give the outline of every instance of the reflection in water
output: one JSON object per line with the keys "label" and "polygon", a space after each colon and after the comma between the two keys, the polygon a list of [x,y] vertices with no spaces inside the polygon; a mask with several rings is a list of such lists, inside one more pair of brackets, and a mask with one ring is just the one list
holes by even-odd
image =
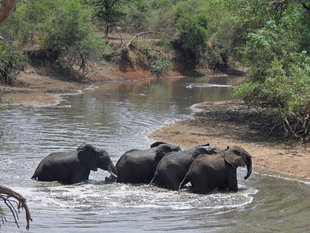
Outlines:
{"label": "reflection in water", "polygon": [[[3,109],[0,116],[0,126],[4,136],[0,139],[1,175],[1,184],[11,187],[26,197],[34,219],[30,232],[127,232],[131,230],[137,232],[148,231],[161,232],[165,231],[192,232],[284,232],[306,232],[309,228],[308,224],[310,188],[308,184],[286,179],[263,175],[254,172],[248,180],[244,181],[243,177],[246,173],[246,169],[238,169],[239,193],[213,193],[209,195],[197,195],[184,190],[177,192],[146,185],[104,184],[104,177],[110,175],[104,171],[92,172],[88,182],[72,185],[61,185],[56,182],[47,183],[34,181],[29,179],[42,158],[52,152],[70,150],[85,142],[107,150],[115,163],[125,151],[134,148],[142,149],[149,147],[151,141],[145,136],[149,131],[175,120],[182,119],[191,113],[190,106],[198,102],[230,99],[232,88],[217,86],[222,85],[235,86],[240,80],[234,77],[205,77],[196,79],[149,80],[135,83],[120,83],[106,84],[81,95],[67,97],[67,101],[55,107],[38,108],[17,106]],[[19,232],[25,230],[17,228],[8,214],[9,223],[0,226],[4,232]],[[205,83],[218,85],[213,87],[206,87]],[[20,226],[24,226],[21,212]],[[189,85],[196,85],[196,88],[185,88]]]}

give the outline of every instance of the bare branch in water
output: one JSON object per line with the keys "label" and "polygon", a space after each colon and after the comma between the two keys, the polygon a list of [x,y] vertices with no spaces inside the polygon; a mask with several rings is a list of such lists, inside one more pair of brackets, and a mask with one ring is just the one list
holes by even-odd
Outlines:
{"label": "bare branch in water", "polygon": [[[27,221],[26,229],[29,230],[30,225],[30,221],[32,221],[31,217],[30,212],[26,203],[26,199],[23,196],[9,188],[4,186],[0,185],[0,199],[2,199],[6,205],[10,210],[14,218],[17,227],[19,227],[17,220],[19,219],[18,214],[20,209],[25,209],[26,215],[26,223]],[[5,217],[4,216],[4,212],[2,208],[0,208],[0,216],[3,223],[7,221]],[[8,199],[10,198],[14,198],[18,201]],[[15,203],[17,206],[17,211],[14,205]]]}

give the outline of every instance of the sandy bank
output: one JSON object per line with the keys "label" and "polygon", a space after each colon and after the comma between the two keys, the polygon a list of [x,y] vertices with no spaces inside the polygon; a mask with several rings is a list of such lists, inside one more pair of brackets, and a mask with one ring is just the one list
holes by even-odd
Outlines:
{"label": "sandy bank", "polygon": [[246,149],[250,154],[254,156],[252,164],[261,166],[281,172],[281,175],[300,179],[310,181],[310,149],[295,143],[290,145],[287,141],[279,141],[277,135],[269,135],[269,129],[270,119],[261,112],[240,103],[227,102],[215,104],[209,103],[202,103],[197,106],[202,110],[191,119],[174,123],[163,127],[152,132],[149,137],[159,140],[177,144],[185,148],[190,148],[198,144],[211,143],[209,144],[218,146],[220,149],[224,149],[228,146],[239,145]]}

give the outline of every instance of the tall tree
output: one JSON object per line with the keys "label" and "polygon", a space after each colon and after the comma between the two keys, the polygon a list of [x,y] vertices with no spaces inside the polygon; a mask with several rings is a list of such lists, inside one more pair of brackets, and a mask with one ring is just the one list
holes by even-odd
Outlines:
{"label": "tall tree", "polygon": [[108,36],[110,27],[117,22],[120,21],[125,14],[123,10],[124,6],[128,3],[134,1],[132,0],[93,0],[88,2],[95,6],[95,10],[96,12],[95,14],[98,19],[103,21],[105,24],[105,39],[108,40]]}

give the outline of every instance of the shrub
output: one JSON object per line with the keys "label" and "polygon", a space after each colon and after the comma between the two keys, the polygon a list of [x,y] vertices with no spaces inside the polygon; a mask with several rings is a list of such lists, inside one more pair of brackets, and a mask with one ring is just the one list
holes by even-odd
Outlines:
{"label": "shrub", "polygon": [[168,58],[161,58],[152,61],[150,69],[152,73],[153,73],[157,76],[162,76],[166,74],[169,69],[172,69],[173,66],[171,62]]}
{"label": "shrub", "polygon": [[30,49],[33,44],[40,45],[40,58],[47,60],[54,65],[54,67],[63,70],[67,70],[71,72],[74,67],[83,72],[86,71],[87,65],[89,61],[101,58],[105,49],[107,46],[104,40],[100,38],[96,38],[93,33],[96,29],[92,23],[93,9],[88,5],[83,4],[84,0],[70,0],[66,1],[58,0],[33,0],[31,1],[18,1],[17,10],[10,19],[0,26],[0,33],[7,40],[14,40],[24,44],[30,44]]}
{"label": "shrub", "polygon": [[310,141],[310,61],[310,57],[306,51],[299,53],[292,53],[280,60],[273,61],[270,68],[266,72],[266,77],[263,82],[250,80],[238,87],[235,91],[235,95],[245,100],[246,102],[273,108],[277,113],[278,117],[275,121],[275,125],[281,125],[285,131],[285,136],[292,136],[305,142]]}
{"label": "shrub", "polygon": [[[72,67],[77,66],[79,70],[85,71],[88,60],[94,60],[100,58],[103,54],[104,49],[107,47],[104,40],[100,38],[95,38],[92,33],[95,29],[91,22],[91,12],[90,8],[82,4],[77,0],[65,1],[65,2],[57,0],[59,6],[55,9],[49,9],[57,11],[56,15],[50,18],[50,26],[44,29],[44,33],[41,39],[41,48],[47,51],[55,51],[58,55],[56,64],[65,69],[72,69]],[[45,0],[50,1],[52,0]]]}
{"label": "shrub", "polygon": [[207,28],[206,30],[207,25],[206,18],[201,14],[194,16],[189,14],[189,12],[185,12],[179,11],[177,14],[177,25],[179,32],[178,38],[174,42],[174,47],[179,50],[181,57],[179,58],[183,59],[185,65],[189,68],[194,68],[200,61],[204,52],[206,47],[207,37]]}
{"label": "shrub", "polygon": [[0,41],[0,83],[3,84],[12,85],[16,79],[17,74],[26,67],[27,63],[27,57],[19,50],[17,46],[10,44],[7,45]]}
{"label": "shrub", "polygon": [[278,15],[276,20],[271,19],[266,21],[263,27],[255,30],[248,34],[246,43],[242,46],[241,53],[243,59],[243,63],[250,68],[247,81],[235,90],[235,96],[240,97],[249,103],[273,108],[276,112],[278,117],[275,120],[275,126],[281,126],[284,130],[284,135],[299,139],[304,142],[310,142],[310,56],[308,53],[308,46],[305,46],[306,39],[309,35],[309,28],[305,27],[303,18],[304,14],[300,9],[301,5],[295,4],[289,4],[283,11],[279,17]]}

